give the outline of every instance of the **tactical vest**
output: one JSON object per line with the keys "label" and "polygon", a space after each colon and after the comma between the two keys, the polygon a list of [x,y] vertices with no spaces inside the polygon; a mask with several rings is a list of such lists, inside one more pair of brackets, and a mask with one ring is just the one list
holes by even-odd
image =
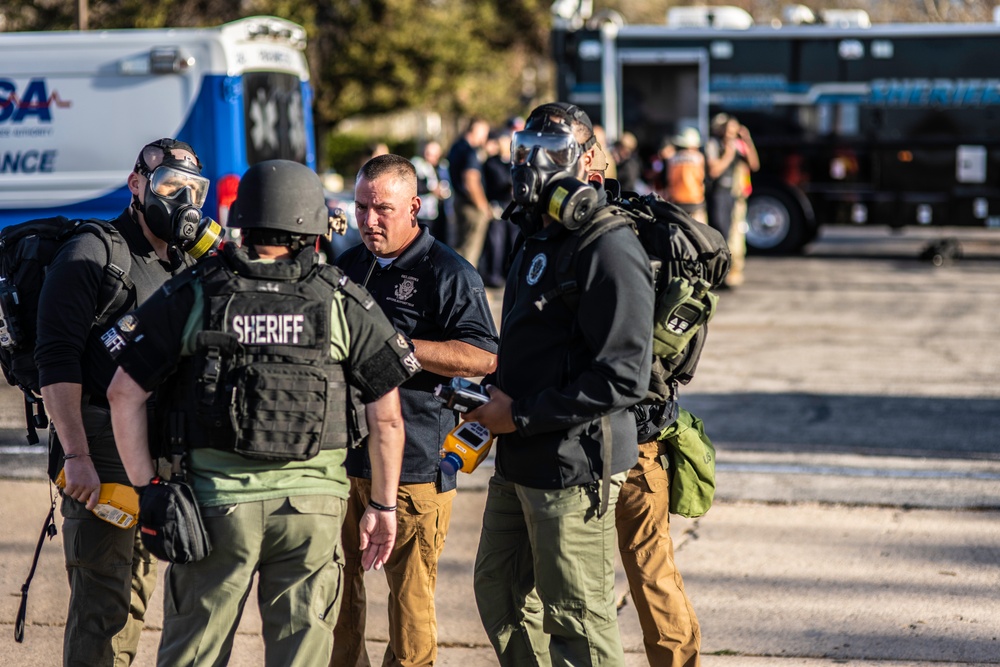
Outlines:
{"label": "tactical vest", "polygon": [[164,416],[161,433],[167,434],[171,452],[180,444],[188,448],[212,448],[239,453],[247,458],[280,461],[311,459],[322,449],[344,448],[367,435],[354,403],[359,397],[347,384],[343,365],[331,358],[331,308],[338,289],[363,303],[372,300],[332,266],[315,263],[312,251],[301,251],[294,260],[271,263],[251,262],[245,252],[228,245],[220,255],[202,263],[192,275],[198,277],[204,294],[203,329],[194,337],[193,354],[183,357],[167,391],[157,398]]}

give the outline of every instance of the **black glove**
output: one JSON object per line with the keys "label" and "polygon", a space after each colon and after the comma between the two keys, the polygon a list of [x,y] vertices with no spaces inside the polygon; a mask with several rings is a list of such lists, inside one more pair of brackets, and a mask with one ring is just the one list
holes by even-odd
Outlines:
{"label": "black glove", "polygon": [[181,564],[201,560],[210,554],[211,547],[208,535],[204,527],[198,506],[191,488],[187,483],[176,479],[168,481],[157,476],[153,478],[147,486],[136,488],[140,498],[139,529],[142,541],[146,548],[159,559]]}

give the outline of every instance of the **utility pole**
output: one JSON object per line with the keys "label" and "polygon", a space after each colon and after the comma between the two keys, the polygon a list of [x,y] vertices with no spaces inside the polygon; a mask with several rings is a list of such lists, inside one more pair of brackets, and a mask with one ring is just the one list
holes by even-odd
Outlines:
{"label": "utility pole", "polygon": [[88,30],[88,0],[77,0],[78,18],[78,28],[80,31],[84,31]]}

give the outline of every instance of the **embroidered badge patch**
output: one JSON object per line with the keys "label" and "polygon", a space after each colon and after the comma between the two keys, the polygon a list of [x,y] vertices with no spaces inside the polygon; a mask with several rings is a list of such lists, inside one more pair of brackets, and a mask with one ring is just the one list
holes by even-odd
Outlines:
{"label": "embroidered badge patch", "polygon": [[527,284],[532,285],[537,284],[544,272],[547,265],[547,259],[546,255],[540,253],[533,258],[529,267],[526,279]]}
{"label": "embroidered badge patch", "polygon": [[396,298],[402,301],[407,301],[417,292],[416,285],[416,279],[411,276],[403,276],[402,282],[396,286],[394,294]]}
{"label": "embroidered badge patch", "polygon": [[117,322],[118,329],[124,334],[129,334],[133,332],[138,325],[138,320],[133,314],[129,313],[120,318]]}

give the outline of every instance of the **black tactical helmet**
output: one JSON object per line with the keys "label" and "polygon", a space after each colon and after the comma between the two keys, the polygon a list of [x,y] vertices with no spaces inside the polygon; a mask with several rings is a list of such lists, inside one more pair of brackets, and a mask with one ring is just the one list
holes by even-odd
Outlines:
{"label": "black tactical helmet", "polygon": [[250,167],[243,176],[238,186],[237,197],[231,208],[227,226],[243,229],[265,229],[305,235],[326,235],[330,228],[330,219],[321,181],[316,173],[308,167],[293,161],[276,159],[260,162]]}

